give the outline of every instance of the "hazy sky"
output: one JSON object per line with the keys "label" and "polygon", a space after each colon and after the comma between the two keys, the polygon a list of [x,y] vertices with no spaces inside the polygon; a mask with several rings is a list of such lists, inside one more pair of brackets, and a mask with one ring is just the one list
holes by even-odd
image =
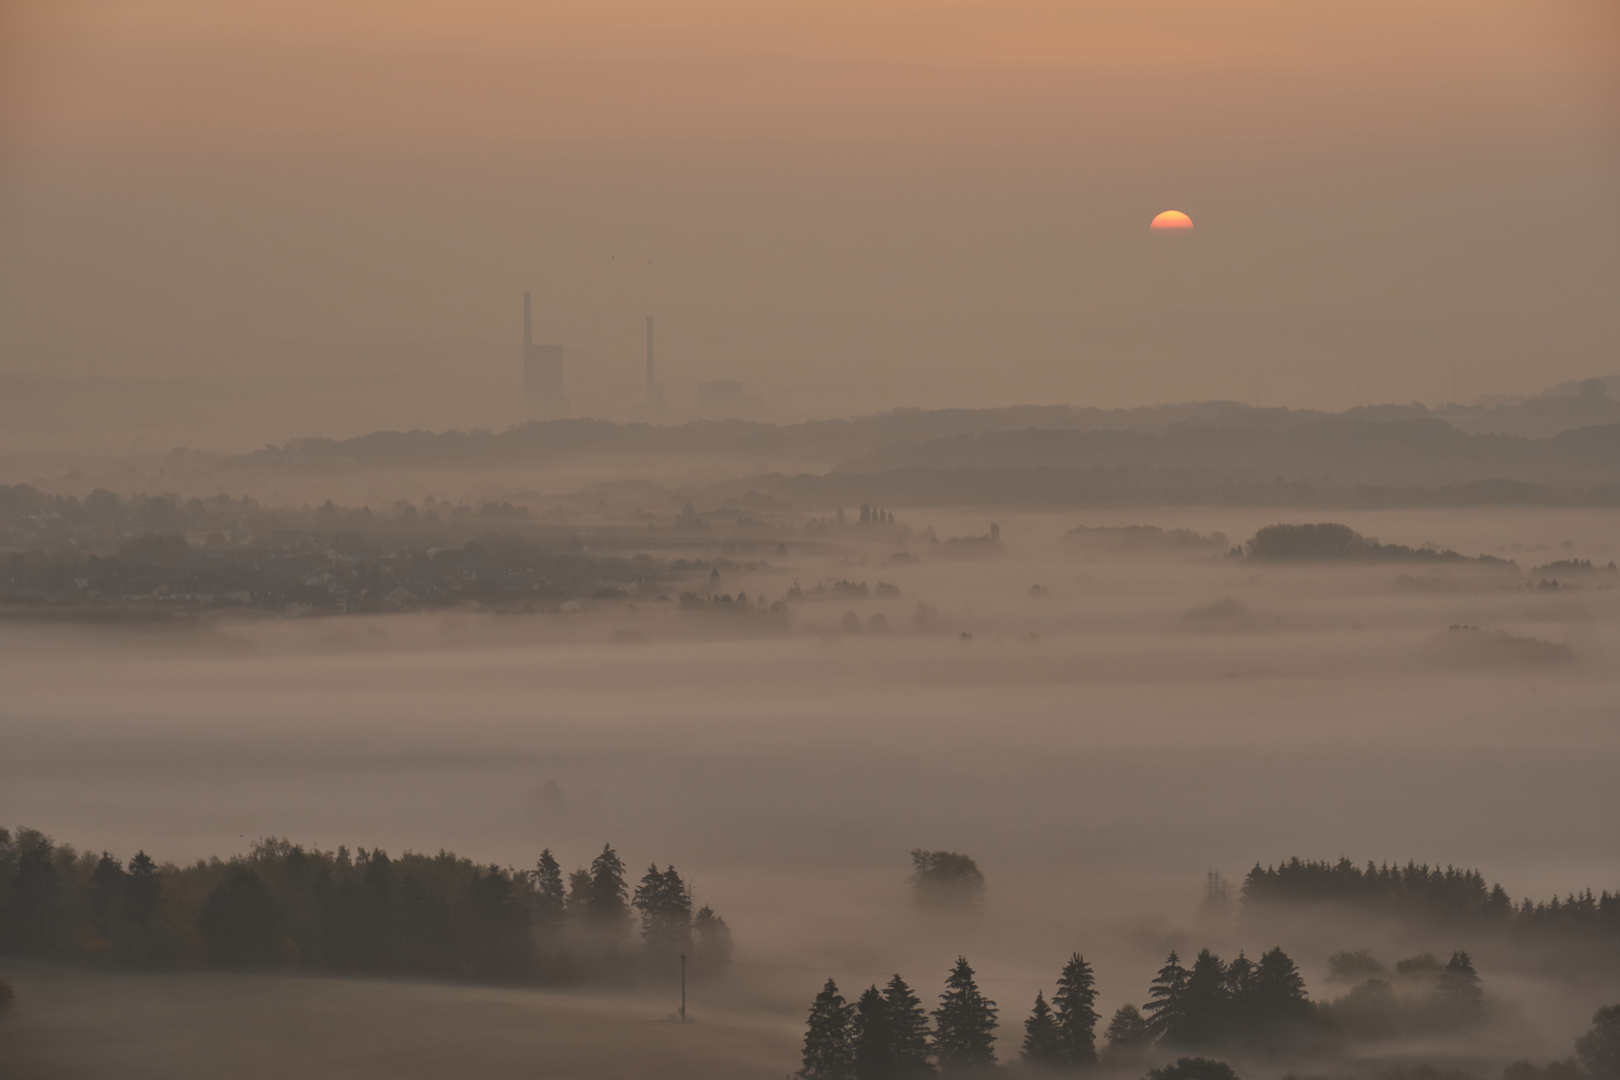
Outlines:
{"label": "hazy sky", "polygon": [[[790,416],[915,404],[1130,403],[1216,396],[1337,407],[1368,401],[1532,391],[1567,378],[1617,371],[1615,297],[1620,291],[1620,14],[1605,0],[747,0],[544,2],[384,0],[10,0],[0,29],[0,376],[136,379],[299,376],[380,380],[436,403],[453,380],[469,388],[457,414],[506,421],[523,289],[535,291],[539,336],[570,345],[576,404],[610,416],[638,392],[642,315],[660,316],[662,376],[679,402],[700,378],[738,378]],[[1195,218],[1192,237],[1149,238],[1147,220],[1171,206]]]}

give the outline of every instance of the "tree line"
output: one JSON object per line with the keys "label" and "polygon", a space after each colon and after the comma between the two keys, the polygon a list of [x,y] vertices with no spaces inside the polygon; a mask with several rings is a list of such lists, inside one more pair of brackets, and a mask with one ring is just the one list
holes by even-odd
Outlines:
{"label": "tree line", "polygon": [[[1230,962],[1203,948],[1187,967],[1173,950],[1150,982],[1145,1005],[1120,1005],[1099,1035],[1098,993],[1093,970],[1080,953],[1072,954],[1059,975],[1051,1001],[1039,990],[1023,1027],[1018,1061],[1050,1071],[1082,1070],[1103,1061],[1117,1065],[1138,1062],[1151,1046],[1176,1051],[1263,1054],[1327,1047],[1337,1040],[1380,1036],[1356,1024],[1355,991],[1336,1002],[1313,1003],[1296,963],[1278,946],[1251,960],[1242,952]],[[971,966],[961,957],[949,973],[938,1007],[926,1015],[912,990],[897,973],[882,991],[873,985],[850,1004],[830,978],[810,1008],[799,1075],[806,1080],[884,1080],[986,1068],[996,1064],[997,1005],[980,993]],[[1467,953],[1458,952],[1443,966],[1428,956],[1433,993],[1421,1004],[1425,1018],[1441,1018],[1449,1031],[1477,1022],[1484,1016],[1484,997],[1478,975]]]}
{"label": "tree line", "polygon": [[1488,886],[1480,871],[1407,862],[1406,866],[1368,863],[1361,867],[1344,857],[1336,862],[1303,860],[1296,857],[1273,867],[1256,864],[1245,877],[1240,896],[1243,913],[1254,913],[1270,906],[1333,903],[1378,914],[1422,919],[1441,925],[1491,925],[1524,933],[1551,933],[1578,937],[1620,939],[1620,892],[1584,892],[1537,903],[1525,898],[1516,904],[1499,883]]}
{"label": "tree line", "polygon": [[128,968],[302,969],[315,971],[566,984],[590,979],[675,976],[683,953],[694,977],[716,975],[728,965],[732,947],[728,925],[707,905],[697,905],[690,887],[673,866],[651,866],[634,885],[619,854],[607,844],[589,865],[566,873],[548,848],[532,870],[479,864],[448,852],[391,856],[379,849],[319,851],[274,838],[259,842],[243,858],[202,860],[191,866],[158,865],[142,851],[125,864],[108,853],[81,853],[32,830],[0,831],[0,953],[93,962]]}

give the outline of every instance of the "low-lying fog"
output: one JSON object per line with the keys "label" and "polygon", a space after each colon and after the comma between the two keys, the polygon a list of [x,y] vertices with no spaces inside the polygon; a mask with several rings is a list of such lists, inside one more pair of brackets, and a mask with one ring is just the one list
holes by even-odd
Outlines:
{"label": "low-lying fog", "polygon": [[[1615,721],[1620,575],[1595,572],[1541,589],[1531,567],[1573,557],[1608,564],[1618,515],[1596,511],[1318,513],[1380,540],[1516,558],[1518,571],[1464,564],[1270,565],[1221,557],[1220,547],[1135,556],[1064,546],[1063,533],[1079,524],[1146,524],[1226,533],[1234,545],[1295,511],[1174,510],[1002,517],[999,558],[889,560],[893,546],[768,556],[769,569],[727,575],[717,588],[777,600],[799,583],[789,625],[747,628],[669,603],[598,603],[580,612],[520,616],[467,614],[222,622],[185,635],[33,628],[0,632],[0,821],[31,825],[82,847],[181,862],[239,852],[272,833],[309,845],[438,850],[526,867],[548,846],[570,870],[612,841],[632,868],[672,861],[734,929],[739,974],[708,1003],[766,1040],[731,1060],[737,1075],[792,1071],[804,1007],[828,974],[850,993],[897,969],[931,1002],[950,960],[966,952],[1002,1008],[1004,1049],[1034,996],[1075,948],[1096,961],[1104,1011],[1141,1000],[1167,946],[1256,952],[1273,944],[1193,917],[1206,870],[1238,880],[1252,864],[1298,856],[1476,866],[1516,898],[1613,887],[1620,848],[1620,730]],[[988,876],[988,909],[979,920],[919,920],[904,890],[912,847],[969,852]],[[1513,982],[1481,966],[1488,991],[1519,1000],[1527,1018],[1502,1055],[1563,1056],[1603,994]],[[1370,928],[1309,926],[1286,942],[1319,998],[1327,952],[1382,944]],[[986,532],[983,515],[906,511],[900,520],[948,537]],[[868,583],[868,596],[813,593],[827,579]]]}

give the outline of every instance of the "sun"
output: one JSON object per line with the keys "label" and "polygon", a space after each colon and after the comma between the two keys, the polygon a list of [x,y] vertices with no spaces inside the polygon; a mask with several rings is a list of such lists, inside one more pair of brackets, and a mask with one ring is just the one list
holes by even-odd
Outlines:
{"label": "sun", "polygon": [[1194,227],[1192,220],[1187,214],[1176,210],[1167,210],[1154,217],[1150,225],[1150,230],[1154,232],[1164,232],[1191,231]]}

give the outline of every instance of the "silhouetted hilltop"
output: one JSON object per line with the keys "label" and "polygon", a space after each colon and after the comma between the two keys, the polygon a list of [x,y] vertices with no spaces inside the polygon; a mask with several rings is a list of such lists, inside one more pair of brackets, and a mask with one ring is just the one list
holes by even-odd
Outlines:
{"label": "silhouetted hilltop", "polygon": [[[1263,527],[1246,544],[1249,558],[1265,560],[1428,561],[1454,562],[1470,560],[1454,550],[1441,550],[1432,547],[1414,548],[1406,545],[1381,543],[1374,538],[1365,537],[1343,524],[1327,522],[1311,524],[1274,524]],[[1492,556],[1484,555],[1472,560],[1501,564],[1505,561]]]}
{"label": "silhouetted hilltop", "polygon": [[1530,437],[1548,437],[1574,428],[1620,423],[1620,398],[1611,396],[1611,391],[1620,391],[1620,377],[1611,376],[1560,384],[1535,397],[1473,405],[1450,405],[1435,413],[1460,429],[1471,432],[1492,432]]}
{"label": "silhouetted hilltop", "polygon": [[852,502],[1056,505],[1209,504],[1328,506],[1615,504],[1620,498],[1620,423],[1574,429],[1544,438],[1465,432],[1431,415],[1379,421],[1209,403],[1116,411],[1039,407],[988,410],[898,411],[861,418],[783,426],[743,421],[705,421],[670,427],[589,420],[539,421],[499,432],[381,432],[342,441],[309,439],[223,461],[223,471],[315,476],[346,470],[531,470],[591,461],[613,461],[619,470],[660,467],[681,459],[741,462],[778,470],[754,475],[741,488],[801,503]]}
{"label": "silhouetted hilltop", "polygon": [[535,421],[501,431],[379,432],[344,440],[306,438],[226,460],[234,468],[324,468],[336,464],[383,467],[527,465],[602,454],[624,455],[673,453],[818,457],[830,462],[889,446],[985,432],[1026,430],[1160,432],[1186,425],[1252,430],[1278,430],[1328,414],[1279,408],[1263,409],[1230,402],[1208,402],[1106,410],[1063,406],[1023,406],[991,409],[897,410],[851,419],[824,420],[788,425],[739,420],[695,421],[675,426],[582,419]]}
{"label": "silhouetted hilltop", "polygon": [[947,468],[1187,469],[1198,475],[1248,483],[1258,479],[1332,478],[1348,484],[1419,485],[1463,484],[1488,479],[1584,486],[1620,483],[1620,424],[1573,430],[1545,439],[1465,433],[1433,417],[1377,423],[1332,418],[1305,422],[1279,430],[1177,424],[1162,432],[1037,430],[965,433],[919,443],[895,443],[839,466],[839,472],[873,472],[920,466]]}

